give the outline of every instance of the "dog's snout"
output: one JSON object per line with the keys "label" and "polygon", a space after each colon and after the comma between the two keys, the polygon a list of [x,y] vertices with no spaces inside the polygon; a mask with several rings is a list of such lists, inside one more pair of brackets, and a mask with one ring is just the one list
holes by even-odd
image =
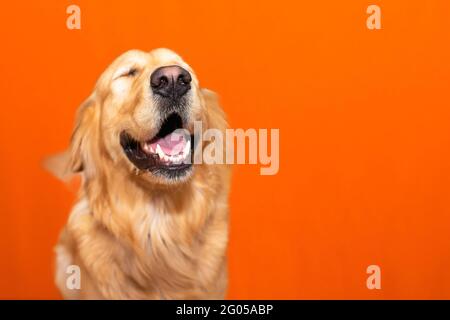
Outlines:
{"label": "dog's snout", "polygon": [[191,81],[192,79],[190,73],[186,70],[178,66],[165,66],[157,69],[152,73],[150,81],[151,87],[154,94],[160,95],[164,97],[171,97],[176,99],[181,97],[189,91],[191,87]]}

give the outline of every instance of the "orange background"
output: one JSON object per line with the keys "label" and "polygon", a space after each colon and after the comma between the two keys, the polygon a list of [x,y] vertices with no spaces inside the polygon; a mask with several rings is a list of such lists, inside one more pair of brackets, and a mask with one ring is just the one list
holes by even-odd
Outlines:
{"label": "orange background", "polygon": [[[98,76],[117,55],[133,47],[148,50],[158,47],[168,47],[180,53],[195,69],[203,85],[219,93],[233,128],[280,128],[280,172],[274,176],[259,176],[259,166],[235,166],[231,198],[230,282],[228,298],[450,298],[450,1],[375,0],[367,1],[148,1],[5,1],[0,8],[0,33],[2,45],[0,56],[0,82],[2,97],[0,111],[0,298],[59,298],[52,275],[52,248],[73,204],[74,192],[41,169],[40,162],[45,156],[64,149],[68,143],[77,107],[90,92]],[[382,9],[382,30],[371,31],[366,28],[366,7],[377,3]],[[366,289],[366,267],[372,264],[380,265],[382,272],[382,290]],[[66,29],[66,6],[77,3],[81,8],[82,30]]]}

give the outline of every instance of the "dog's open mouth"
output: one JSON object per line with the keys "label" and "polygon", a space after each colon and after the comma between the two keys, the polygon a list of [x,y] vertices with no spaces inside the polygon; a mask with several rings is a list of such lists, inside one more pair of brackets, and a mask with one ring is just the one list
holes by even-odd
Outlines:
{"label": "dog's open mouth", "polygon": [[172,113],[163,123],[158,133],[152,139],[145,141],[137,141],[125,131],[120,134],[120,141],[121,145],[129,160],[140,170],[147,170],[157,175],[162,175],[169,178],[176,178],[181,177],[189,172],[192,166],[193,142],[193,136],[183,129],[183,122],[181,117],[176,113]]}

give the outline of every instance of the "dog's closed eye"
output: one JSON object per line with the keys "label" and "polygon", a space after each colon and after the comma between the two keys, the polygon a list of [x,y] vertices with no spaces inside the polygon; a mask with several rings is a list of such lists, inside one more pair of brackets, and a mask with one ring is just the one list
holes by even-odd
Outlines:
{"label": "dog's closed eye", "polygon": [[115,93],[121,96],[124,96],[128,91],[130,87],[131,83],[130,79],[135,78],[138,74],[140,70],[138,67],[132,66],[126,66],[119,68],[114,74],[112,80],[112,88]]}
{"label": "dog's closed eye", "polygon": [[137,67],[125,67],[118,69],[114,76],[113,79],[114,80],[121,78],[128,77],[133,77],[137,75],[139,70],[138,69]]}

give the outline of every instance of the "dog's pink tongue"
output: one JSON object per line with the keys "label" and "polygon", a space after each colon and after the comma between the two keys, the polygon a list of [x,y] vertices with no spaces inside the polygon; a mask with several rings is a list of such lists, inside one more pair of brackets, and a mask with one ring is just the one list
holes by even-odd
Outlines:
{"label": "dog's pink tongue", "polygon": [[176,155],[182,152],[187,142],[185,137],[183,134],[175,132],[171,132],[173,133],[169,134],[163,138],[161,138],[156,141],[152,143],[153,150],[156,150],[156,145],[158,144],[166,155]]}

